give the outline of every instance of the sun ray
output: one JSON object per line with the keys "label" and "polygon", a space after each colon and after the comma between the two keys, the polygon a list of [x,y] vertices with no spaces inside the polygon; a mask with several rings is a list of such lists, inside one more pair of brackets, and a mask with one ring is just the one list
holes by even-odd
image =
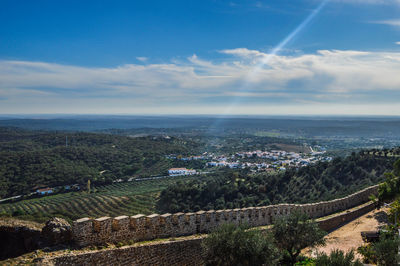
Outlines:
{"label": "sun ray", "polygon": [[[261,71],[266,65],[268,65],[272,58],[278,54],[297,36],[310,24],[323,9],[327,4],[331,0],[324,0],[314,9],[311,12],[296,28],[277,45],[265,56],[260,59],[260,62],[255,65],[248,74],[243,85],[236,91],[242,93],[248,92],[251,87],[251,82]],[[233,98],[232,102],[226,108],[222,115],[225,116],[231,114],[233,109],[237,107],[240,103],[242,97],[238,96]],[[220,122],[216,121],[214,127]]]}

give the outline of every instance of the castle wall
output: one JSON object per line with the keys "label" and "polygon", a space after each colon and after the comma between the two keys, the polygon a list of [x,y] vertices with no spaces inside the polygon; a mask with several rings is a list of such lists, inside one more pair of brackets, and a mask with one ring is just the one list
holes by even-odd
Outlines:
{"label": "castle wall", "polygon": [[[130,265],[204,265],[203,260],[204,252],[202,249],[201,243],[205,236],[200,236],[189,239],[185,238],[181,238],[173,241],[167,240],[160,242],[156,242],[111,249],[96,251],[90,251],[68,254],[59,255],[55,257],[42,258],[37,260],[37,265]],[[374,204],[369,202],[351,210],[324,218],[319,219],[317,222],[322,230],[330,231],[374,209]],[[261,207],[266,209],[271,206],[266,207]]]}
{"label": "castle wall", "polygon": [[198,237],[197,239],[183,240],[159,243],[150,243],[146,245],[122,247],[117,249],[107,250],[93,251],[77,254],[72,254],[49,258],[42,259],[35,264],[39,265],[80,265],[107,266],[111,265],[115,266],[120,265],[136,265],[140,266],[161,265],[166,265],[193,266],[204,265],[201,243],[202,239]]}
{"label": "castle wall", "polygon": [[375,208],[375,204],[371,202],[366,204],[365,204],[349,212],[345,212],[335,215],[331,217],[323,218],[317,221],[318,224],[321,229],[328,232],[341,226],[342,225],[347,223],[359,217],[368,212],[373,210]]}
{"label": "castle wall", "polygon": [[252,227],[267,225],[272,224],[275,218],[283,215],[287,215],[296,210],[298,210],[308,215],[312,218],[317,218],[341,211],[361,204],[368,201],[371,194],[377,194],[378,184],[343,198],[337,199],[330,201],[307,204],[282,204],[259,207],[253,207],[238,209],[200,211],[195,213],[155,214],[146,216],[141,214],[133,216],[103,217],[95,219],[85,218],[80,219],[74,222],[72,228],[74,241],[80,246],[94,245],[106,243],[115,243],[130,240],[139,241],[150,240],[160,238],[183,236],[209,232],[222,224],[228,223],[241,224],[245,223]]}

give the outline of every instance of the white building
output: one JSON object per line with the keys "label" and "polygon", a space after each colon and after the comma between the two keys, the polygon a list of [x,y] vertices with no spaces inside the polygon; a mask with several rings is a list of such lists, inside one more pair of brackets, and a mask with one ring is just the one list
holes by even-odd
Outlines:
{"label": "white building", "polygon": [[196,170],[189,169],[185,168],[172,168],[168,170],[168,172],[169,176],[173,176],[186,175],[192,175],[196,174]]}

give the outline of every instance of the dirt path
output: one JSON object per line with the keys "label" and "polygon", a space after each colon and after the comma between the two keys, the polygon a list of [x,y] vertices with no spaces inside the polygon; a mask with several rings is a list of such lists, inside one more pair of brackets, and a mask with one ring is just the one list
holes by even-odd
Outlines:
{"label": "dirt path", "polygon": [[342,250],[346,252],[352,249],[356,249],[364,243],[360,233],[363,231],[372,231],[377,230],[379,226],[384,224],[387,218],[385,211],[382,207],[380,210],[374,210],[358,218],[330,233],[325,237],[326,241],[326,245],[325,246],[312,249],[307,249],[303,250],[303,253],[309,255],[314,255],[316,251],[320,252],[324,252],[329,254],[332,250],[337,249]]}

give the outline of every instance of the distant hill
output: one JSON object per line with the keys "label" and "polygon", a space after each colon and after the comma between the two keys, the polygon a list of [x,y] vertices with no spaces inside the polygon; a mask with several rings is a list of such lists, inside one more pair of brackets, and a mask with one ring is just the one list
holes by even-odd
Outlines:
{"label": "distant hill", "polygon": [[59,186],[76,183],[85,184],[89,179],[94,184],[105,184],[110,183],[117,178],[126,178],[136,175],[149,175],[163,173],[170,167],[169,162],[165,159],[165,155],[173,153],[184,154],[196,149],[196,144],[189,141],[182,142],[182,140],[176,138],[150,137],[133,138],[106,134],[75,132],[45,131],[29,131],[16,128],[0,128],[0,198],[28,193],[37,188],[48,186]]}
{"label": "distant hill", "polygon": [[400,117],[273,117],[251,116],[226,117],[210,116],[57,116],[45,116],[31,117],[3,117],[0,121],[0,126],[7,127],[15,127],[38,130],[57,130],[80,131],[99,131],[112,129],[121,130],[125,130],[145,128],[150,129],[190,129],[205,130],[206,133],[214,134],[221,131],[232,132],[242,131],[255,133],[261,131],[272,131],[277,132],[282,135],[290,135],[311,137],[312,136],[332,136],[365,137],[374,138],[372,137],[400,138]]}

